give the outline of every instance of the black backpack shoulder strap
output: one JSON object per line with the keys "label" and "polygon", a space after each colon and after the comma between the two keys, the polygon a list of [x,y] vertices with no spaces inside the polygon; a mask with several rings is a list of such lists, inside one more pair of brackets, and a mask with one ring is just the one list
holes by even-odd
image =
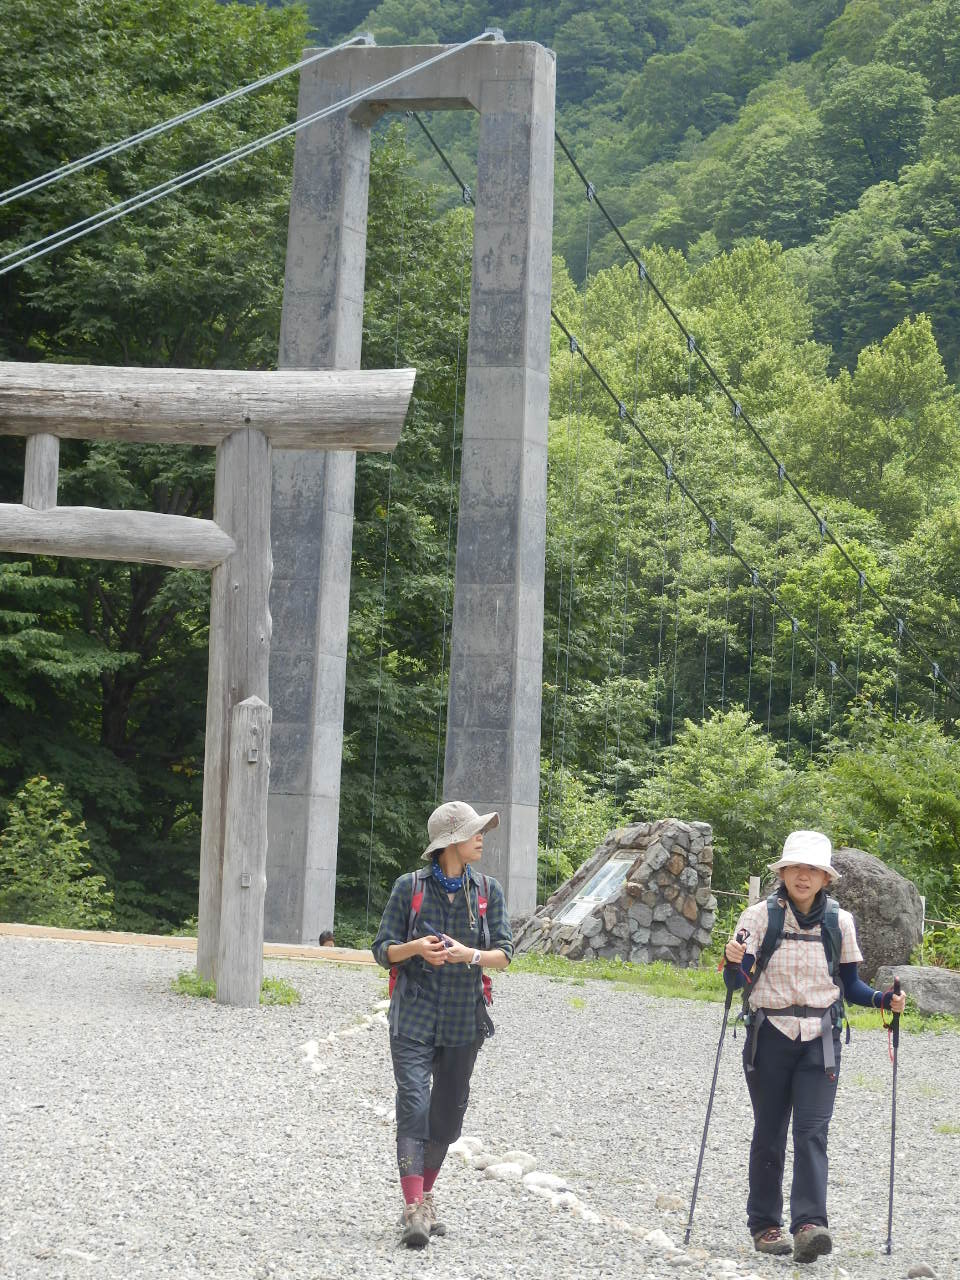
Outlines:
{"label": "black backpack shoulder strap", "polygon": [[771,957],[781,944],[784,930],[785,916],[785,903],[779,892],[775,890],[766,898],[767,914],[767,926],[756,961],[754,980],[763,972]]}
{"label": "black backpack shoulder strap", "polygon": [[832,979],[836,979],[839,969],[839,965],[842,948],[842,937],[839,924],[839,904],[836,899],[828,896],[826,902],[821,929],[821,934],[825,951],[829,973]]}

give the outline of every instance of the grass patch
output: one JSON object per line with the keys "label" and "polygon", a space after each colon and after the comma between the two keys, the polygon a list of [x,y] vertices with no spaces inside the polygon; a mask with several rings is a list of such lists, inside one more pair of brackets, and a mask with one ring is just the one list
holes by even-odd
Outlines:
{"label": "grass patch", "polygon": [[587,1004],[586,1000],[582,997],[575,996],[569,998],[569,1003],[572,1008],[579,1010],[585,1009]]}
{"label": "grass patch", "polygon": [[934,1126],[934,1131],[939,1134],[948,1135],[960,1135],[960,1125],[949,1123],[942,1123]]}
{"label": "grass patch", "polygon": [[[177,994],[188,996],[211,999],[216,998],[216,985],[212,980],[204,979],[195,969],[181,971],[173,980],[171,984],[172,990]],[[291,1005],[300,1003],[300,995],[294,986],[282,979],[272,978],[264,978],[261,985],[260,1001],[261,1005]]]}
{"label": "grass patch", "polygon": [[531,952],[514,958],[508,971],[539,974],[555,981],[565,981],[573,985],[581,985],[588,979],[613,982],[625,989],[640,990],[659,997],[715,1001],[723,1002],[725,990],[721,975],[713,968],[679,969],[661,960],[644,966],[616,959],[604,960],[574,961],[554,955]]}

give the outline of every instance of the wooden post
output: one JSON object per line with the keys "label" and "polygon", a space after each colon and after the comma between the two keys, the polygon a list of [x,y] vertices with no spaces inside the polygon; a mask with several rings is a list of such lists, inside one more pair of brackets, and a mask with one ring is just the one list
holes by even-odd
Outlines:
{"label": "wooden post", "polygon": [[251,428],[230,434],[217,448],[214,522],[235,540],[236,551],[213,571],[212,578],[198,925],[197,969],[204,978],[217,979],[231,716],[234,705],[254,695],[269,704],[269,653],[271,626],[269,596],[272,567],[270,535],[271,447],[265,434]]}
{"label": "wooden post", "polygon": [[39,511],[57,506],[59,458],[59,438],[46,432],[27,437],[24,472],[23,505]]}
{"label": "wooden post", "polygon": [[223,877],[217,970],[217,1002],[240,1007],[258,1006],[262,976],[264,904],[266,887],[267,811],[269,780],[269,749],[272,709],[255,695],[236,704],[232,709],[228,757],[229,771],[224,829]]}
{"label": "wooden post", "polygon": [[758,875],[749,877],[748,898],[748,905],[752,905],[759,901],[761,888],[761,879]]}

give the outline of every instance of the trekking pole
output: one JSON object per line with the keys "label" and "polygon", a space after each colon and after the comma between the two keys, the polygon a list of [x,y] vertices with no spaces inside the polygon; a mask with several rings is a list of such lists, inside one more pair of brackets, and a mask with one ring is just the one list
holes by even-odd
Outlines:
{"label": "trekking pole", "polygon": [[[716,1057],[696,1172],[690,1209],[683,1244],[689,1244],[705,1149],[708,1128],[711,1115],[718,1075],[720,1060],[732,1001],[733,989],[728,986],[725,1001],[723,1019]],[[741,934],[737,933],[737,940],[741,941]]]}
{"label": "trekking pole", "polygon": [[[892,1251],[892,1225],[894,1182],[895,1134],[896,1126],[896,1099],[900,1014],[894,1012],[891,1031],[893,1062],[890,1170],[888,1216],[888,1233],[884,1252],[889,1256]],[[901,990],[899,978],[895,978],[893,988],[894,995],[899,995]]]}

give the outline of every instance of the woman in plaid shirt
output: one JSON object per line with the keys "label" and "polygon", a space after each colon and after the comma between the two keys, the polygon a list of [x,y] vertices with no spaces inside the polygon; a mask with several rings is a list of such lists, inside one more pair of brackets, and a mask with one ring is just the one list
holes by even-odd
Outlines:
{"label": "woman in plaid shirt", "polygon": [[[906,996],[877,992],[857,976],[861,958],[852,914],[839,909],[840,954],[835,969],[843,990],[832,977],[821,932],[828,903],[826,888],[840,876],[831,865],[832,847],[828,837],[816,831],[795,831],[788,836],[780,860],[769,867],[780,876],[778,899],[783,906],[783,939],[759,974],[752,972],[768,927],[768,901],[757,902],[741,914],[735,936],[725,944],[725,981],[734,990],[751,981],[748,999],[750,1025],[744,1050],[744,1067],[755,1120],[749,1160],[748,1226],[758,1252],[794,1255],[796,1262],[809,1262],[833,1249],[826,1214],[828,1129],[835,1101],[840,1055],[840,1024],[834,1013],[840,1000],[902,1012]],[[794,1155],[791,1201],[792,1249],[782,1230],[782,1188],[787,1132],[792,1114]]]}
{"label": "woman in plaid shirt", "polygon": [[[454,800],[435,809],[428,820],[429,843],[421,858],[430,869],[404,875],[395,882],[372,948],[376,961],[396,974],[390,1009],[390,1046],[396,1084],[397,1156],[404,1202],[402,1242],[410,1247],[424,1247],[432,1234],[443,1234],[446,1229],[437,1216],[433,1187],[450,1143],[459,1138],[469,1096],[469,1083],[482,1037],[480,1021],[488,1020],[482,994],[482,968],[506,969],[514,951],[502,888],[496,880],[485,876],[486,902],[481,896],[479,879],[469,868],[482,857],[483,833],[499,825],[498,813],[479,815],[468,804]],[[490,947],[481,950],[481,908],[485,910]],[[412,905],[415,893],[423,893],[411,935]]]}

